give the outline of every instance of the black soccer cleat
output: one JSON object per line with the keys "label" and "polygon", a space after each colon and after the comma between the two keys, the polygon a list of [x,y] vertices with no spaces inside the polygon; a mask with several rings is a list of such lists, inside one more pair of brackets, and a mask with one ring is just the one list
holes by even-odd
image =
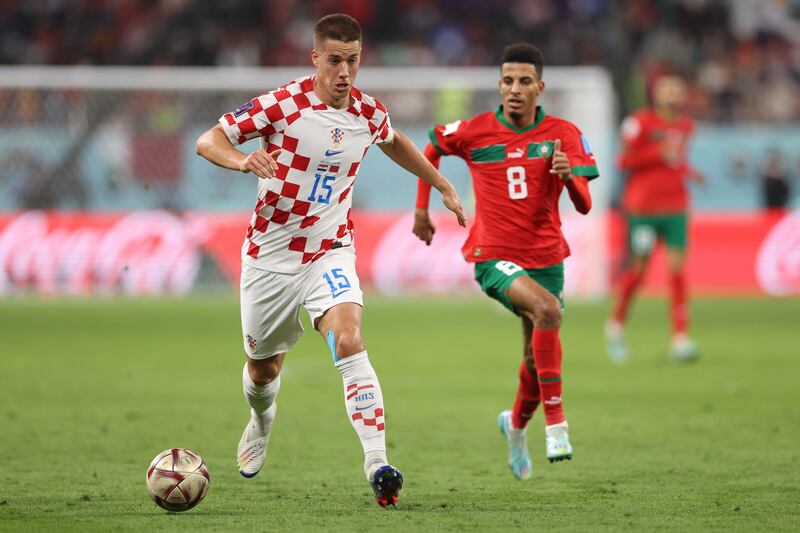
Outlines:
{"label": "black soccer cleat", "polygon": [[389,465],[384,465],[377,470],[373,475],[371,482],[377,503],[384,509],[389,505],[397,507],[398,496],[403,484],[403,476],[398,470]]}

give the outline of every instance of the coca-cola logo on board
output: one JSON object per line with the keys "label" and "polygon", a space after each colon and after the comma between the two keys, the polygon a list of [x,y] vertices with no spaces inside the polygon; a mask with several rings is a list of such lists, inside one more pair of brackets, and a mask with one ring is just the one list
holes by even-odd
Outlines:
{"label": "coca-cola logo on board", "polygon": [[756,277],[761,288],[770,295],[779,296],[786,296],[800,294],[800,211],[795,211],[782,218],[770,231],[760,246],[756,260]]}
{"label": "coca-cola logo on board", "polygon": [[85,222],[55,221],[55,217],[39,211],[29,211],[16,216],[0,232],[0,294],[32,290],[42,294],[56,294],[123,293],[129,295],[185,294],[192,288],[200,266],[200,246],[208,233],[207,225],[202,217],[180,217],[165,211],[146,211],[136,212],[108,221],[99,222],[90,215],[75,215],[85,218]]}

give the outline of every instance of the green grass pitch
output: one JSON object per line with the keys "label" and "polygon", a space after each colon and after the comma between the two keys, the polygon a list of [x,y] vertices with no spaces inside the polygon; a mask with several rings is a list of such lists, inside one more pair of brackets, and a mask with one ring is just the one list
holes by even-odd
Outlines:
{"label": "green grass pitch", "polygon": [[[407,478],[397,511],[381,511],[362,475],[360,446],[344,413],[340,378],[320,337],[310,330],[287,359],[266,469],[252,480],[243,479],[235,468],[235,448],[248,415],[241,389],[242,353],[237,300],[212,297],[157,301],[9,300],[0,303],[0,531],[104,531],[445,530],[628,531],[798,530],[800,517],[800,300],[695,300],[694,329],[704,357],[694,365],[672,366],[664,358],[668,336],[666,303],[654,299],[637,301],[629,331],[634,358],[628,366],[616,368],[605,359],[601,329],[608,305],[569,302],[563,330],[565,401],[575,452],[574,460],[550,465],[544,458],[543,418],[538,412],[528,432],[534,464],[533,478],[527,482],[514,481],[506,465],[506,446],[495,425],[496,414],[512,404],[521,352],[519,321],[488,299],[367,299],[364,336],[385,393],[389,458]],[[168,447],[189,447],[204,456],[213,479],[207,499],[189,513],[169,514],[153,505],[145,493],[144,473],[152,457]]]}

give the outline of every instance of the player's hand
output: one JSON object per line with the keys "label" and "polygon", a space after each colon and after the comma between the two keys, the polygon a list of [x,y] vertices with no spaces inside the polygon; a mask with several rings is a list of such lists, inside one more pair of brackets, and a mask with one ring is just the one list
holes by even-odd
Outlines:
{"label": "player's hand", "polygon": [[561,142],[559,138],[554,141],[553,154],[551,160],[551,165],[550,174],[556,174],[566,183],[572,179],[571,172],[571,166],[566,153],[561,150]]}
{"label": "player's hand", "polygon": [[266,150],[260,149],[251,153],[244,159],[240,162],[239,170],[246,173],[252,172],[260,178],[265,179],[275,177],[278,168],[276,160],[283,149],[278,149],[271,153],[267,153]]}
{"label": "player's hand", "polygon": [[433,236],[435,232],[435,228],[430,219],[429,214],[427,209],[417,208],[415,211],[414,223],[412,231],[414,235],[424,242],[429,246],[431,244]]}
{"label": "player's hand", "polygon": [[464,214],[460,198],[454,187],[448,182],[449,187],[441,192],[442,201],[445,206],[456,215],[459,225],[466,228],[466,218]]}

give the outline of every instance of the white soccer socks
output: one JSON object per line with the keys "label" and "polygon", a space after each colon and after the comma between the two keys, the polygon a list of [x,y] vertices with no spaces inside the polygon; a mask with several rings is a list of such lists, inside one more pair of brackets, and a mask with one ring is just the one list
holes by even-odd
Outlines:
{"label": "white soccer socks", "polygon": [[368,359],[368,355],[365,351],[336,361],[336,366],[343,378],[345,405],[348,417],[360,440],[365,454],[364,470],[368,480],[379,467],[388,463],[386,453],[384,422],[384,405],[380,385],[376,374]]}
{"label": "white soccer socks", "polygon": [[258,385],[254,383],[249,373],[247,364],[245,364],[243,371],[243,385],[244,395],[252,410],[252,414],[255,418],[262,419],[266,415],[269,408],[273,403],[280,389],[280,375],[266,385]]}
{"label": "white soccer socks", "polygon": [[264,464],[271,428],[276,412],[276,405],[274,401],[280,388],[280,376],[266,385],[258,385],[254,383],[250,376],[247,364],[246,363],[243,372],[243,381],[244,395],[251,407],[251,418],[244,430],[237,449],[237,462],[241,475],[247,478],[252,478],[260,471]]}

